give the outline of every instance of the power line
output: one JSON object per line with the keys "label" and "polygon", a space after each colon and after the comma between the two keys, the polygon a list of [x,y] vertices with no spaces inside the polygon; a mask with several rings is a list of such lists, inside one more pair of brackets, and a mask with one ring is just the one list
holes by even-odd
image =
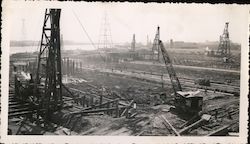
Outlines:
{"label": "power line", "polygon": [[76,14],[72,8],[71,9],[73,13],[80,25],[82,29],[88,38],[94,48],[97,49],[97,51],[100,56],[103,60],[105,63],[105,58],[102,56],[96,47],[93,41],[92,40],[84,27],[79,18]]}

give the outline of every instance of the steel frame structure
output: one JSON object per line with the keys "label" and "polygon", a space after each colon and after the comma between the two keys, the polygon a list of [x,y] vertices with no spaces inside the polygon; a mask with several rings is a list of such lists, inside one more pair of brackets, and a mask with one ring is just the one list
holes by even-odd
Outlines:
{"label": "steel frame structure", "polygon": [[229,22],[227,22],[226,21],[225,26],[223,33],[220,37],[220,40],[219,45],[217,51],[217,53],[219,56],[228,57],[231,55],[230,46],[230,42],[228,28]]}
{"label": "steel frame structure", "polygon": [[160,28],[158,25],[157,29],[153,44],[152,49],[152,59],[154,60],[158,60],[159,62],[160,58],[160,48],[159,44],[160,36]]}
{"label": "steel frame structure", "polygon": [[38,64],[36,74],[36,79],[35,90],[34,92],[38,99],[38,104],[41,110],[42,109],[46,111],[42,113],[45,118],[48,118],[50,114],[57,110],[61,107],[63,103],[62,98],[62,82],[61,61],[60,38],[60,19],[61,9],[46,9],[45,14],[43,27],[42,32],[42,36],[40,45],[40,49],[38,57]]}
{"label": "steel frame structure", "polygon": [[98,46],[98,49],[101,50],[107,50],[113,48],[113,43],[112,39],[111,30],[110,24],[108,19],[108,15],[106,11],[105,10],[103,20],[101,24],[100,31]]}

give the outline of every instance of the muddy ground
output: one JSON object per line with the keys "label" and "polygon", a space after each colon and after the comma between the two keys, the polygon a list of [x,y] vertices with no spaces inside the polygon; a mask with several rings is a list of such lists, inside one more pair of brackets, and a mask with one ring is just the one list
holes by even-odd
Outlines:
{"label": "muddy ground", "polygon": [[[100,89],[104,87],[108,92],[114,92],[122,97],[124,101],[135,100],[138,105],[138,114],[135,119],[117,118],[113,118],[109,116],[105,115],[96,115],[79,118],[81,119],[72,130],[82,135],[174,135],[172,131],[167,129],[159,116],[164,115],[179,131],[178,127],[186,121],[186,120],[168,111],[170,105],[164,103],[161,99],[160,95],[166,92],[169,94],[173,92],[170,86],[166,86],[163,88],[159,85],[137,80],[127,77],[109,75],[95,71],[88,70],[84,70],[84,71],[73,76],[86,80],[85,82],[74,84],[67,84],[67,86],[79,89],[85,91],[94,90],[88,84],[96,86],[96,88],[94,91],[100,92]],[[205,113],[218,108],[225,114],[230,110],[237,110],[239,107],[239,97],[233,96],[224,95],[220,93],[206,92],[201,92],[200,95],[203,95],[204,99],[203,110]],[[226,118],[219,119],[218,122],[216,120],[217,125],[213,124],[210,128],[218,128],[225,124],[228,124],[229,120]],[[209,133],[207,130],[199,129],[189,133],[191,135],[205,135]],[[109,98],[114,99],[119,97],[113,95],[107,95]],[[234,120],[239,118],[238,113],[234,116]],[[237,132],[237,127],[233,130]]]}

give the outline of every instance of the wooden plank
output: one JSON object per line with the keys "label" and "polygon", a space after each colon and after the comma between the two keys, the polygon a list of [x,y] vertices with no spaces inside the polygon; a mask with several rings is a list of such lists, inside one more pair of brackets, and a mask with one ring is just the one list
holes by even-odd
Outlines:
{"label": "wooden plank", "polygon": [[29,106],[29,103],[25,103],[23,104],[9,105],[9,107],[7,108],[11,109],[20,108],[21,107],[25,107]]}
{"label": "wooden plank", "polygon": [[182,124],[179,128],[183,128],[184,126],[188,125],[194,121],[198,116],[199,115],[196,115],[194,116],[189,120]]}
{"label": "wooden plank", "polygon": [[121,117],[124,116],[124,115],[128,110],[134,102],[134,100],[132,100],[124,110],[121,115]]}
{"label": "wooden plank", "polygon": [[200,127],[206,130],[211,131],[212,129],[205,126],[202,126]]}
{"label": "wooden plank", "polygon": [[176,136],[180,136],[180,134],[172,125],[163,115],[161,115],[162,119],[169,125],[174,132]]}
{"label": "wooden plank", "polygon": [[24,111],[22,112],[12,113],[7,116],[10,117],[15,117],[23,115],[31,114],[35,112],[33,111]]}
{"label": "wooden plank", "polygon": [[[69,114],[84,114],[91,113],[104,112],[112,110],[116,110],[118,108],[114,107],[110,107],[112,108],[106,108],[96,109],[83,111],[77,112],[73,112]],[[123,108],[122,106],[121,108]]]}
{"label": "wooden plank", "polygon": [[66,100],[73,100],[73,98],[71,97],[63,96],[63,99]]}
{"label": "wooden plank", "polygon": [[204,114],[201,118],[201,119],[190,125],[184,128],[179,131],[179,134],[183,134],[196,127],[198,127],[203,123],[201,122],[208,121],[211,117],[211,115]]}
{"label": "wooden plank", "polygon": [[[71,90],[76,91],[81,93],[86,94],[86,92],[73,88],[68,88]],[[88,95],[96,97],[98,97],[98,100],[101,96],[91,93],[92,94],[88,93]],[[103,100],[111,101],[114,99],[108,99],[110,98],[103,97]],[[125,106],[127,105],[121,102],[118,103],[121,105]]]}
{"label": "wooden plank", "polygon": [[25,108],[13,109],[9,110],[8,112],[9,114],[17,112],[26,111],[30,109],[27,107],[23,107]]}
{"label": "wooden plank", "polygon": [[9,106],[12,105],[22,104],[21,103],[16,101],[14,102],[9,102]]}
{"label": "wooden plank", "polygon": [[[101,104],[88,107],[81,109],[79,106],[78,108],[82,110],[77,112],[72,113],[72,114],[76,113],[74,114],[80,113],[84,111],[89,110],[96,108],[101,107],[103,106],[111,103],[118,100],[119,99],[117,99],[107,102]],[[74,107],[76,107],[75,105]]]}
{"label": "wooden plank", "polygon": [[228,128],[237,123],[239,122],[237,121],[233,122],[232,123],[222,127],[218,129],[213,131],[206,136],[223,136],[228,134]]}

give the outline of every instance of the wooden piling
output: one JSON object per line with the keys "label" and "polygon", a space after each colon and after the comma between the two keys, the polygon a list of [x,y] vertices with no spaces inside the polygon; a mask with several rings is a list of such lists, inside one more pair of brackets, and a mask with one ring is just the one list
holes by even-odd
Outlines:
{"label": "wooden piling", "polygon": [[90,105],[93,106],[94,104],[94,98],[92,96],[90,99]]}
{"label": "wooden piling", "polygon": [[[107,103],[107,109],[110,108],[110,103]],[[107,111],[107,114],[110,115],[110,111]]]}
{"label": "wooden piling", "polygon": [[72,75],[76,74],[75,73],[75,62],[76,61],[72,60],[72,68],[73,66],[72,71]]}
{"label": "wooden piling", "polygon": [[[103,99],[103,96],[101,94],[99,103],[101,106]],[[102,106],[99,107],[101,108]]]}
{"label": "wooden piling", "polygon": [[85,107],[85,94],[82,98],[82,106]]}
{"label": "wooden piling", "polygon": [[116,117],[119,117],[119,103],[118,99],[115,103],[116,111]]}
{"label": "wooden piling", "polygon": [[89,107],[89,99],[87,97],[86,102],[86,106]]}
{"label": "wooden piling", "polygon": [[99,105],[99,103],[98,99],[94,99],[94,105]]}
{"label": "wooden piling", "polygon": [[69,69],[69,58],[67,58],[67,60],[66,64],[67,62],[66,67],[66,74],[69,75],[70,74]]}
{"label": "wooden piling", "polygon": [[80,72],[82,72],[82,62],[80,60]]}

